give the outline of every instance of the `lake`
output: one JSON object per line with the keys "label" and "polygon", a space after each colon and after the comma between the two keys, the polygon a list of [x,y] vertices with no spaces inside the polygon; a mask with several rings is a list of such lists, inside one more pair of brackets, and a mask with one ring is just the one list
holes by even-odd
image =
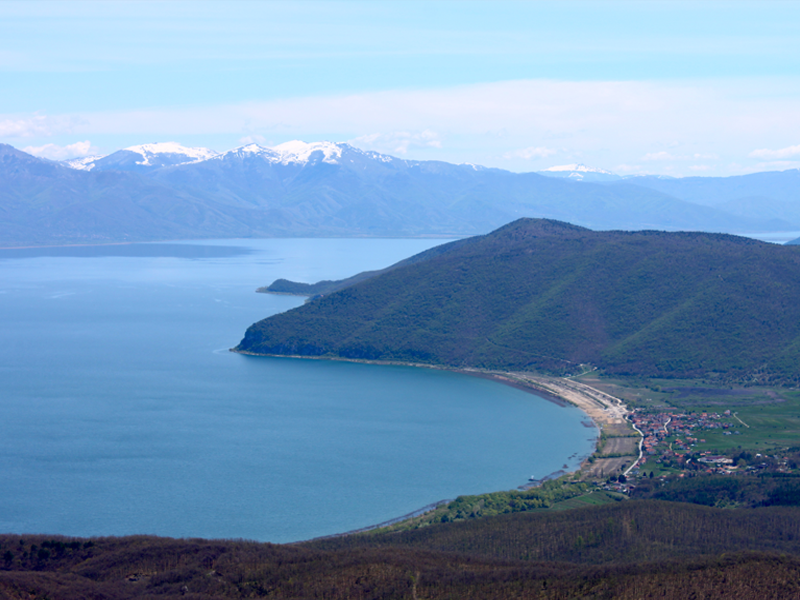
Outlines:
{"label": "lake", "polygon": [[574,469],[593,449],[596,433],[582,412],[491,381],[445,371],[327,361],[245,356],[229,352],[252,322],[302,304],[302,298],[254,293],[255,288],[282,277],[306,282],[347,277],[361,271],[383,267],[445,241],[412,239],[274,239],[266,240],[226,240],[91,247],[0,250],[0,532],[45,533],[79,536],[149,534],[178,537],[238,538],[284,543],[352,530],[403,515],[432,502],[461,495],[515,488],[532,476],[543,477],[566,466]]}

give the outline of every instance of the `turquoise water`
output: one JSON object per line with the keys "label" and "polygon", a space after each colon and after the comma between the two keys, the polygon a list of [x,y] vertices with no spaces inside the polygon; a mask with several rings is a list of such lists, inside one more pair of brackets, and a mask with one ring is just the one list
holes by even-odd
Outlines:
{"label": "turquoise water", "polygon": [[228,352],[252,322],[303,303],[301,298],[253,293],[255,288],[280,277],[304,281],[342,278],[366,269],[380,268],[440,242],[435,240],[291,240],[281,239],[133,245],[101,248],[0,251],[0,531],[88,536],[142,533],[181,537],[238,538],[286,542],[346,531],[387,520],[444,498],[514,487],[577,462],[593,448],[595,429],[585,427],[584,413],[487,380],[441,371],[308,360],[249,357]]}

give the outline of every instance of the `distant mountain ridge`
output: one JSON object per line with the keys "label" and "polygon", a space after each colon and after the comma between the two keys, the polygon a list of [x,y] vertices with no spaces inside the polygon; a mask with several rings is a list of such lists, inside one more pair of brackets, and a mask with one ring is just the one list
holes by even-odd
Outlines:
{"label": "distant mountain ridge", "polygon": [[572,179],[578,181],[592,181],[596,182],[601,181],[605,182],[610,181],[617,181],[623,178],[619,175],[603,169],[592,167],[588,167],[582,164],[570,164],[551,167],[542,171],[538,171],[539,174],[546,176]]}
{"label": "distant mountain ridge", "polygon": [[365,279],[352,278],[352,283],[285,313],[275,315],[251,326],[236,349],[248,353],[406,362],[457,367],[542,370],[570,374],[588,363],[612,374],[657,377],[704,377],[753,382],[800,382],[800,304],[795,301],[800,284],[800,249],[723,234],[642,231],[636,232],[597,232],[565,223],[538,219],[520,219],[487,235],[451,243]]}
{"label": "distant mountain ridge", "polygon": [[[362,150],[343,143],[292,141],[269,149],[252,143],[220,154],[204,148],[188,148],[171,142],[130,147],[103,157],[54,163],[0,144],[0,245],[38,245],[232,237],[321,236],[463,236],[483,233],[523,216],[571,221],[593,229],[642,229],[759,232],[800,230],[800,210],[796,219],[787,211],[734,214],[716,206],[690,201],[638,183],[638,178],[602,182],[512,172],[469,164],[457,165],[436,161],[412,161]],[[787,202],[792,195],[781,188],[784,178],[790,188],[795,184],[792,174],[770,174],[775,202]],[[580,173],[604,175],[586,166]]]}

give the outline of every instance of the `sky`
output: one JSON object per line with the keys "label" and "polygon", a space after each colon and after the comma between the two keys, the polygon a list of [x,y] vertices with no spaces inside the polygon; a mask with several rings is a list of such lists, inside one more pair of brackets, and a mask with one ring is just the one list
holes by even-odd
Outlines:
{"label": "sky", "polygon": [[692,2],[483,2],[451,1],[136,2],[6,1],[0,2],[0,142],[52,160],[107,154],[126,146],[168,141],[226,151],[252,141],[268,147],[292,140],[341,142],[407,159],[470,163],[524,172],[577,163],[625,175],[647,173],[680,176],[724,176],[800,167],[800,1],[722,2],[696,0]]}

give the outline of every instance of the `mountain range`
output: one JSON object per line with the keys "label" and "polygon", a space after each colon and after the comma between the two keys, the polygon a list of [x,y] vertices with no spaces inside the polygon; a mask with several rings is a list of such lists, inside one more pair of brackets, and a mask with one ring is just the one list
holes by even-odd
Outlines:
{"label": "mountain range", "polygon": [[[390,268],[332,286],[302,306],[252,324],[236,349],[245,353],[406,362],[453,367],[535,370],[574,374],[589,365],[616,375],[658,377],[695,377],[752,382],[800,381],[800,307],[795,298],[800,285],[800,249],[724,234],[680,232],[597,232],[562,222],[522,218],[487,235],[455,241],[427,251]],[[282,282],[268,291],[286,291],[286,283]]]}
{"label": "mountain range", "polygon": [[221,154],[202,148],[187,148],[173,142],[129,147],[106,156],[55,162],[35,157],[7,145],[0,145],[0,246],[38,245],[179,239],[291,236],[461,236],[485,233],[522,216],[563,220],[596,230],[617,229],[701,230],[723,232],[800,231],[800,208],[795,207],[798,170],[724,178],[661,179],[653,177],[618,178],[606,172],[576,165],[542,174],[518,173],[466,164],[406,160],[355,148],[347,144],[290,142],[269,149],[252,143]]}

